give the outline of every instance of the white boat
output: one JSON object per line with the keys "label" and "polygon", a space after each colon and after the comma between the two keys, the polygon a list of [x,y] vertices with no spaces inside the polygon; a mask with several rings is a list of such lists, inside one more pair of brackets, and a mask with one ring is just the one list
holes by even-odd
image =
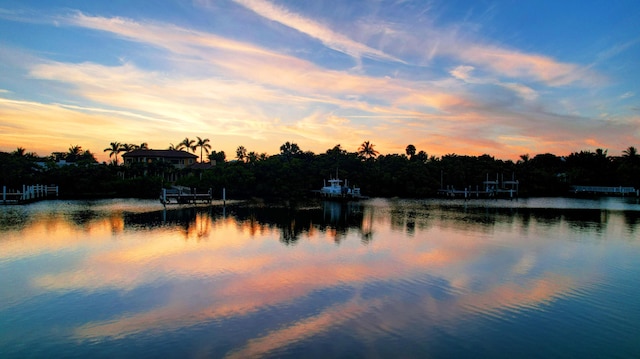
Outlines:
{"label": "white boat", "polygon": [[[361,195],[360,187],[349,187],[345,179],[343,186],[343,180],[336,178],[335,179],[325,180],[324,185],[319,191],[320,195],[324,198],[343,199],[363,199],[367,197]],[[326,185],[328,181],[329,185]]]}

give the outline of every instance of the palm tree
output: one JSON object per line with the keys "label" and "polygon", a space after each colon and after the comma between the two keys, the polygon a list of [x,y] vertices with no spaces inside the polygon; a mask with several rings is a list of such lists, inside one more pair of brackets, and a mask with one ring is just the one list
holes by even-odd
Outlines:
{"label": "palm tree", "polygon": [[624,162],[629,163],[627,164],[635,165],[640,163],[640,157],[638,154],[637,150],[634,146],[630,146],[625,150],[623,152],[622,158]]}
{"label": "palm tree", "polygon": [[137,146],[133,144],[130,144],[125,143],[121,144],[122,151],[120,152],[124,152],[127,153],[132,151],[138,148],[137,147]]}
{"label": "palm tree", "polygon": [[148,144],[149,143],[144,142],[139,145],[135,145],[136,149],[140,149],[147,150],[149,149]]}
{"label": "palm tree", "polygon": [[26,156],[25,155],[26,149],[22,147],[17,147],[15,151],[14,150],[13,155],[20,157]]}
{"label": "palm tree", "polygon": [[603,149],[601,148],[597,148],[595,153],[597,157],[606,158],[607,158],[607,156],[608,150]]}
{"label": "palm tree", "polygon": [[190,152],[190,150],[195,152],[195,145],[194,147],[195,140],[191,140],[187,138],[189,137],[185,137],[185,139],[181,142],[178,144],[177,149],[179,150],[186,149],[188,153],[189,150]]}
{"label": "palm tree", "polygon": [[360,146],[357,153],[362,157],[368,159],[374,158],[380,153],[374,149],[374,145],[372,144],[368,141],[364,141]]}
{"label": "palm tree", "polygon": [[105,148],[103,152],[111,152],[109,153],[109,157],[110,159],[113,155],[115,158],[115,165],[118,165],[118,159],[117,157],[119,153],[123,151],[123,145],[116,141],[110,143],[110,147]]}
{"label": "palm tree", "polygon": [[211,150],[211,146],[209,143],[209,139],[207,138],[203,139],[198,136],[197,137],[197,141],[195,145],[194,146],[194,151],[195,153],[195,149],[200,148],[200,156],[201,164],[203,161],[203,149],[208,155],[210,148]]}
{"label": "palm tree", "polygon": [[637,150],[634,146],[630,146],[630,147],[623,151],[623,157],[630,158],[634,158],[638,156]]}
{"label": "palm tree", "polygon": [[66,159],[70,162],[76,162],[80,157],[83,153],[81,146],[77,145],[70,145],[67,155]]}
{"label": "palm tree", "polygon": [[405,149],[407,155],[411,160],[416,153],[416,148],[414,145],[410,144],[406,147],[406,151]]}
{"label": "palm tree", "polygon": [[249,163],[254,163],[258,160],[259,156],[255,151],[252,151],[247,154],[247,158]]}
{"label": "palm tree", "polygon": [[302,151],[299,146],[295,143],[291,143],[287,141],[287,142],[280,147],[281,155],[288,159],[295,155],[301,154],[303,152]]}
{"label": "palm tree", "polygon": [[244,162],[247,156],[247,151],[245,147],[241,145],[236,150],[236,157],[239,161]]}
{"label": "palm tree", "polygon": [[176,146],[171,143],[170,144],[168,148],[168,150],[175,151],[173,150],[177,150]]}

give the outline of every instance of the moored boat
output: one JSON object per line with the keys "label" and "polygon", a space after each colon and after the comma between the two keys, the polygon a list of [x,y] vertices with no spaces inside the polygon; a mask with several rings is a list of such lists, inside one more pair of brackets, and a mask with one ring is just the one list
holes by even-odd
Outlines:
{"label": "moored boat", "polygon": [[[368,197],[362,195],[359,187],[353,186],[349,187],[346,179],[343,185],[343,180],[336,178],[330,179],[324,181],[324,185],[318,192],[323,198],[334,199],[343,199],[347,200],[354,199],[364,199]],[[327,182],[329,183],[327,186]]]}

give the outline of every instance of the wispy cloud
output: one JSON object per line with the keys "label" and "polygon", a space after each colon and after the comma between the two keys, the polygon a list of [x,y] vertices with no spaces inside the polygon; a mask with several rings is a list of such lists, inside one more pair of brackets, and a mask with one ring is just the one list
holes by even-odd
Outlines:
{"label": "wispy cloud", "polygon": [[462,46],[455,47],[455,51],[450,54],[481,66],[494,72],[498,75],[513,78],[526,78],[542,82],[550,86],[561,86],[580,81],[588,80],[590,75],[589,71],[572,64],[561,63],[549,57],[540,55],[524,53],[491,46]]}
{"label": "wispy cloud", "polygon": [[342,34],[338,33],[314,20],[305,17],[299,14],[294,13],[283,7],[275,5],[267,1],[261,0],[234,0],[234,1],[268,20],[277,22],[296,30],[322,42],[326,46],[332,49],[349,55],[358,60],[364,57],[383,60],[401,62],[401,60],[397,58],[353,40]]}
{"label": "wispy cloud", "polygon": [[460,65],[455,68],[449,72],[452,76],[456,78],[461,80],[466,81],[470,78],[471,72],[474,70],[474,66]]}
{"label": "wispy cloud", "polygon": [[603,77],[587,65],[582,66],[557,60],[550,56],[528,52],[495,43],[474,32],[465,32],[464,29],[471,26],[467,24],[451,24],[447,26],[439,26],[431,13],[426,13],[417,21],[420,25],[417,29],[414,22],[386,24],[378,26],[372,24],[362,27],[371,33],[363,37],[383,38],[387,52],[401,59],[415,59],[411,62],[418,65],[427,65],[436,60],[452,60],[472,67],[460,67],[453,71],[458,75],[465,75],[462,71],[477,70],[491,73],[498,77],[522,80],[524,79],[540,82],[548,86],[562,86],[578,84],[591,86],[603,81]]}

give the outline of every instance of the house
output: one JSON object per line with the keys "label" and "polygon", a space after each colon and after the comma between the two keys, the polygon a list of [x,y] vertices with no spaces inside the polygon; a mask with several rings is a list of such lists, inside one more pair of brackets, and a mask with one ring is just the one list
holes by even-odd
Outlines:
{"label": "house", "polygon": [[163,150],[141,149],[137,149],[121,155],[125,165],[130,165],[134,163],[146,163],[163,162],[172,164],[177,169],[181,169],[186,168],[196,163],[197,156],[188,152],[179,150]]}

